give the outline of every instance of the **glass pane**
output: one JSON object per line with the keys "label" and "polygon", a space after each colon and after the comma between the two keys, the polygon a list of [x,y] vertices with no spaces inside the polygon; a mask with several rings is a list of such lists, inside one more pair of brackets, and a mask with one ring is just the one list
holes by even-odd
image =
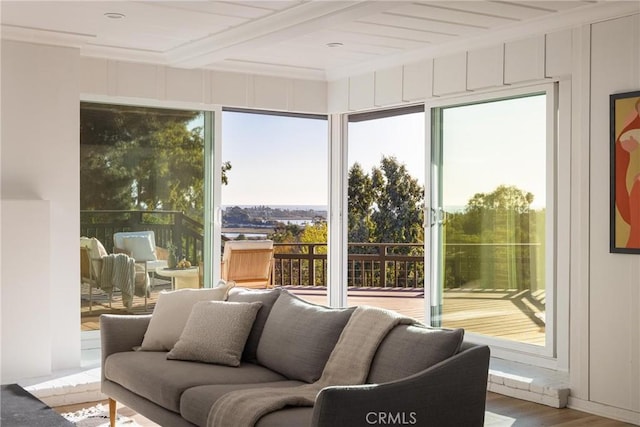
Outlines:
{"label": "glass pane", "polygon": [[[135,259],[135,284],[133,300],[129,308],[127,300],[131,290],[114,282],[116,291],[111,299],[105,290],[108,280],[102,277],[99,262],[93,263],[87,281],[83,271],[82,305],[83,315],[90,319],[104,312],[127,312],[142,313],[151,311],[158,292],[164,289],[201,286],[204,272],[203,252],[204,158],[204,114],[200,112],[90,103],[81,103],[80,134],[81,236],[97,239],[108,254],[123,252]],[[194,267],[174,277],[160,275],[156,270],[172,266],[183,259]],[[116,234],[123,232],[145,233],[134,238]]]}
{"label": "glass pane", "polygon": [[274,240],[274,261],[269,279],[253,277],[240,280],[227,275],[223,248],[222,278],[234,279],[239,286],[253,287],[278,286],[286,288],[307,299],[326,305],[328,165],[328,124],[327,119],[307,116],[266,114],[254,112],[222,111],[222,157],[226,165],[222,193],[222,241],[243,240]]}
{"label": "glass pane", "polygon": [[445,215],[442,236],[443,249],[441,264],[442,327],[463,327],[470,332],[539,345],[545,344],[545,226],[546,204],[546,96],[545,94],[441,109],[441,151],[442,159],[440,196]]}
{"label": "glass pane", "polygon": [[413,112],[349,123],[348,132],[348,245],[348,305],[367,304],[395,310],[415,318],[424,319],[424,240],[423,217],[424,193],[424,112]]}

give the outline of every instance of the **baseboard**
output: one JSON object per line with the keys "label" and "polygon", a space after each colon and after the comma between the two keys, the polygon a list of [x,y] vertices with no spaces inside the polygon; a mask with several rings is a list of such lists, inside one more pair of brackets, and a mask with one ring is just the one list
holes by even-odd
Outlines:
{"label": "baseboard", "polygon": [[629,423],[640,426],[640,412],[637,412],[589,401],[584,400],[569,396],[567,408],[577,410],[620,421]]}

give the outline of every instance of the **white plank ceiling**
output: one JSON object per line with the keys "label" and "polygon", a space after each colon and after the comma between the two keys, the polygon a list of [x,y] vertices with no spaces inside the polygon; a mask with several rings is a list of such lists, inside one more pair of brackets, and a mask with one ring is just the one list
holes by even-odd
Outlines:
{"label": "white plank ceiling", "polygon": [[1,1],[2,38],[8,39],[78,47],[84,56],[163,64],[176,67],[227,70],[315,79],[330,79],[376,66],[389,65],[432,51],[441,53],[463,43],[470,44],[499,33],[517,37],[519,28],[529,31],[552,21],[557,28],[574,23],[581,15],[615,2],[587,1],[304,1],[297,0],[266,1]]}

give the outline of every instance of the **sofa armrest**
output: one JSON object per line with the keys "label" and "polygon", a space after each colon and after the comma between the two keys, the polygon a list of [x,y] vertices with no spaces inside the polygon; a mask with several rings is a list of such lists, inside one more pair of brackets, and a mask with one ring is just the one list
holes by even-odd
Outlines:
{"label": "sofa armrest", "polygon": [[404,425],[450,427],[481,427],[484,422],[487,382],[490,352],[488,346],[473,346],[440,363],[414,375],[397,381],[381,384],[327,387],[319,393],[314,409],[312,423],[313,427],[349,426],[356,427],[367,427],[373,425]]}
{"label": "sofa armrest", "polygon": [[109,355],[120,352],[132,351],[133,347],[141,345],[148,326],[151,319],[151,315],[124,315],[102,314],[100,318],[101,354],[102,365],[104,368],[104,362]]}

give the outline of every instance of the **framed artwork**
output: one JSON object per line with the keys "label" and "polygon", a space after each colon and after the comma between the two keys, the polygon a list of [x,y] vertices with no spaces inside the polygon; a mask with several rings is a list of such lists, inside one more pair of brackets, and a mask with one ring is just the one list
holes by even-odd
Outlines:
{"label": "framed artwork", "polygon": [[611,200],[610,213],[610,252],[640,254],[640,91],[635,91],[610,95],[610,162],[611,183],[610,196]]}

